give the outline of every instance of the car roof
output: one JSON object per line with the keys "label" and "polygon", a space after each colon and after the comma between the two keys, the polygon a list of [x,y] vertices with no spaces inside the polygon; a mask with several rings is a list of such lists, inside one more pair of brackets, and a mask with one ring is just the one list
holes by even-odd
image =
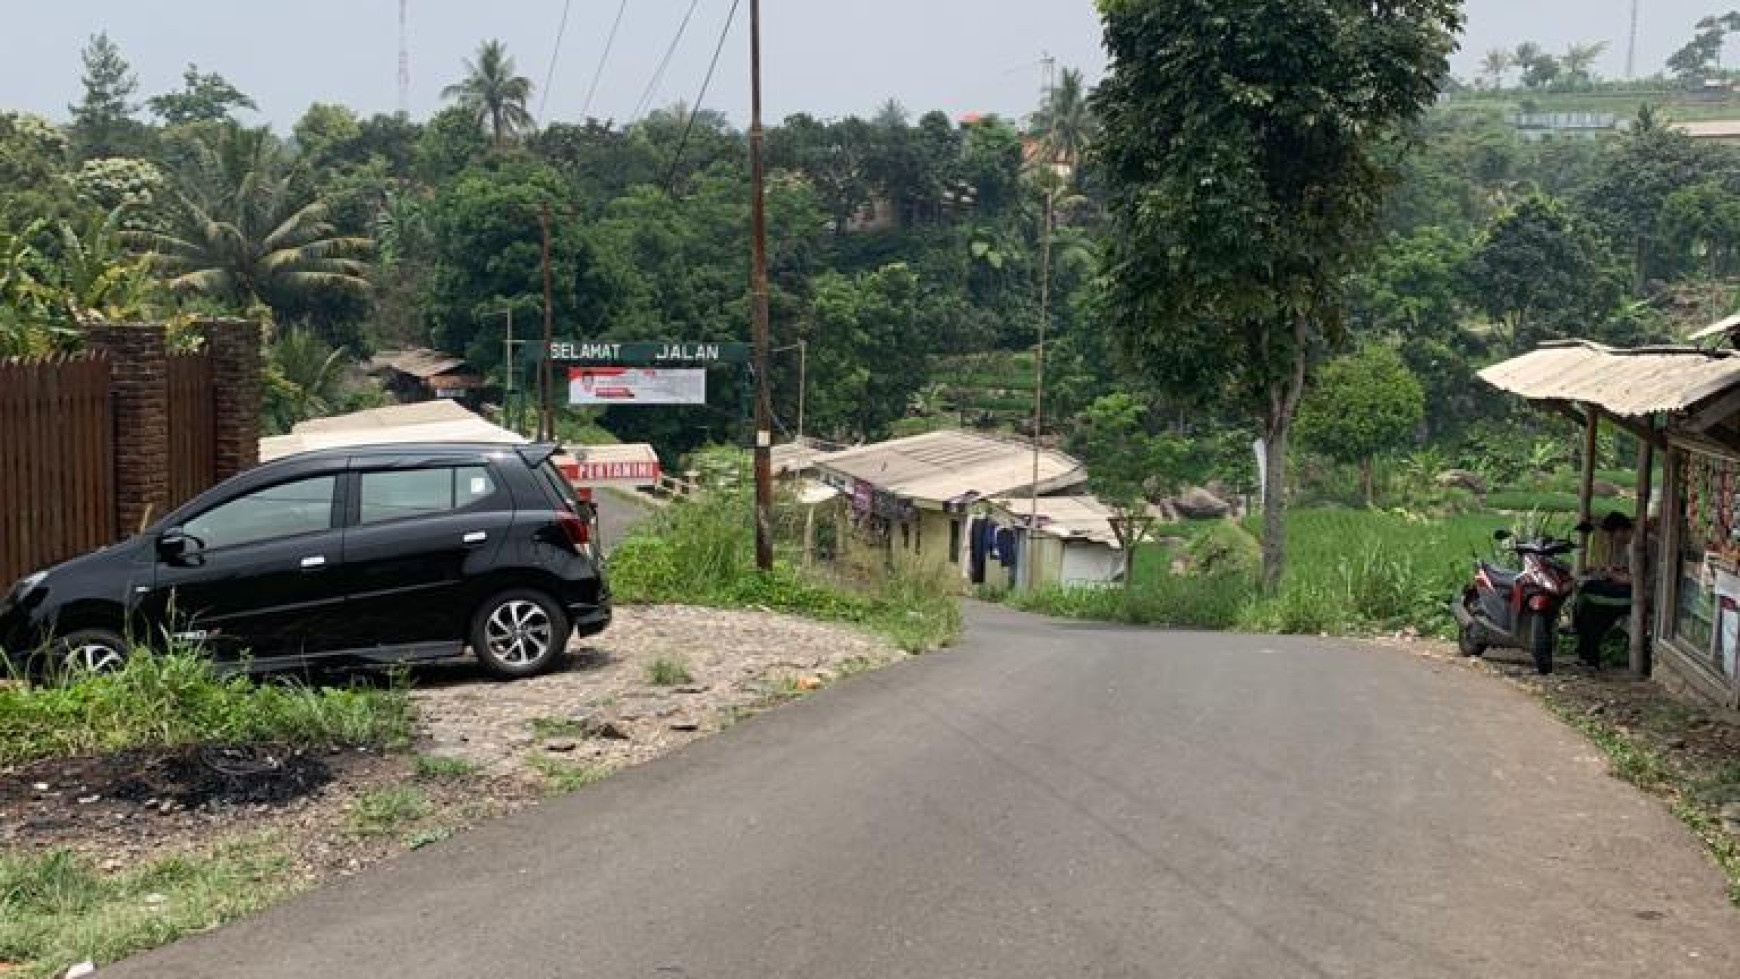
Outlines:
{"label": "car roof", "polygon": [[365,462],[376,459],[397,461],[410,457],[493,456],[514,452],[522,456],[540,460],[554,454],[558,447],[547,444],[515,444],[482,442],[448,442],[431,442],[374,443],[318,449],[283,457],[261,466],[261,470],[324,461],[348,460]]}

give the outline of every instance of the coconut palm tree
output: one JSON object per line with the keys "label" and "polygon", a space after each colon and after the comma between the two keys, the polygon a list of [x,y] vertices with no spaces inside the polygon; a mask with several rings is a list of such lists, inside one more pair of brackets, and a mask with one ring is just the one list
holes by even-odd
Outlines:
{"label": "coconut palm tree", "polygon": [[292,329],[281,336],[266,349],[264,376],[264,413],[267,426],[277,433],[288,432],[297,422],[330,414],[339,407],[344,395],[344,378],[345,350],[328,348],[311,330]]}
{"label": "coconut palm tree", "polygon": [[1065,68],[1058,83],[1032,118],[1033,131],[1040,137],[1048,161],[1074,168],[1078,166],[1097,132],[1097,122],[1088,103],[1087,90],[1082,73],[1078,70]]}
{"label": "coconut palm tree", "polygon": [[474,115],[478,125],[490,131],[496,148],[503,148],[510,138],[526,133],[536,127],[528,106],[534,86],[528,78],[516,74],[515,62],[499,40],[490,40],[480,46],[475,61],[465,61],[466,78],[442,91],[442,98],[455,100]]}
{"label": "coconut palm tree", "polygon": [[1593,67],[1608,47],[1607,41],[1588,44],[1571,44],[1561,60],[1564,73],[1568,82],[1575,84],[1586,84],[1593,81]]}
{"label": "coconut palm tree", "polygon": [[1481,62],[1481,73],[1489,81],[1489,87],[1495,91],[1503,89],[1505,80],[1509,72],[1515,65],[1515,56],[1509,49],[1496,48],[1488,51]]}

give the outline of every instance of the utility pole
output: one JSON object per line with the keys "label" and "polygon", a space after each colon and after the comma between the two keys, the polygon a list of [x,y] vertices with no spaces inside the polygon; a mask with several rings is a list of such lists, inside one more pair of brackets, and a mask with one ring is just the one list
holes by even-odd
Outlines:
{"label": "utility pole", "polygon": [[766,246],[765,171],[763,148],[761,57],[761,0],[750,0],[752,103],[750,141],[752,180],[752,304],[755,382],[755,439],[754,458],[756,501],[756,555],[758,568],[765,573],[773,569],[771,424],[769,291]]}
{"label": "utility pole", "polygon": [[807,397],[807,340],[800,339],[797,344],[799,355],[799,391],[797,411],[797,441],[801,446],[805,441],[805,413]]}
{"label": "utility pole", "polygon": [[1631,11],[1629,41],[1626,65],[1626,80],[1632,80],[1636,78],[1636,61],[1639,33],[1641,0],[1632,0]]}
{"label": "utility pole", "polygon": [[538,437],[541,442],[554,440],[553,379],[551,356],[553,347],[553,321],[552,220],[550,207],[546,204],[540,209],[540,222],[542,233],[542,263],[544,294],[544,330],[540,372],[540,420]]}
{"label": "utility pole", "polygon": [[[1026,567],[1026,577],[1030,591],[1038,586],[1038,571],[1034,557],[1039,525],[1039,491],[1042,449],[1046,344],[1050,317],[1050,286],[1055,197],[1054,181],[1059,178],[1054,157],[1054,147],[1048,146],[1042,152],[1040,160],[1045,199],[1042,217],[1041,245],[1040,310],[1035,363],[1032,474],[1027,550],[1023,563]],[[1047,109],[1055,96],[1055,58],[1045,56]]]}
{"label": "utility pole", "polygon": [[518,369],[515,359],[515,346],[523,345],[525,341],[516,339],[514,333],[514,304],[507,304],[500,309],[484,314],[482,318],[505,317],[506,333],[504,341],[504,409],[507,413],[511,427],[517,431],[521,417],[515,405],[516,386]]}

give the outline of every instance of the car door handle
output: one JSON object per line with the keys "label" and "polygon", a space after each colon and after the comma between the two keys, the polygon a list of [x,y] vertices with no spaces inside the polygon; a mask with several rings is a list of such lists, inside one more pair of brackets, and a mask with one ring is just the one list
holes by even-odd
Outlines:
{"label": "car door handle", "polygon": [[325,566],[327,562],[325,556],[317,555],[303,558],[300,563],[301,568],[305,570],[317,569]]}
{"label": "car door handle", "polygon": [[488,538],[487,532],[478,531],[466,534],[463,538],[463,542],[467,544],[475,544],[485,542]]}

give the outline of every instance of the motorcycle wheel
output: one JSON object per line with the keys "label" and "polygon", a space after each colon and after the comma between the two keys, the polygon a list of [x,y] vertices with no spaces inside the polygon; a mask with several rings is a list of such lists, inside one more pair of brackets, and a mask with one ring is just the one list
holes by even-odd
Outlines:
{"label": "motorcycle wheel", "polygon": [[1459,652],[1466,657],[1475,658],[1483,656],[1488,648],[1477,625],[1460,625],[1457,639]]}
{"label": "motorcycle wheel", "polygon": [[1530,645],[1533,661],[1538,673],[1547,676],[1553,672],[1556,647],[1556,631],[1552,622],[1540,616],[1533,616],[1530,623]]}

